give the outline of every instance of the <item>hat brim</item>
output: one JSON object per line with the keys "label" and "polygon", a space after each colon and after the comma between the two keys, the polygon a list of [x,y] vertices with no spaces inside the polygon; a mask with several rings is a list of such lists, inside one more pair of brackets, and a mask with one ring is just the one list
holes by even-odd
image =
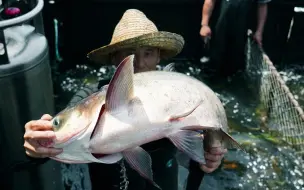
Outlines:
{"label": "hat brim", "polygon": [[92,51],[87,55],[89,59],[96,63],[101,64],[110,64],[109,55],[120,50],[132,48],[149,47],[155,47],[160,49],[160,55],[162,59],[167,59],[173,57],[181,52],[184,45],[184,40],[182,36],[177,34],[168,32],[160,31],[161,32],[156,32],[142,35],[134,38],[129,39],[112,44],[101,47],[96,49]]}

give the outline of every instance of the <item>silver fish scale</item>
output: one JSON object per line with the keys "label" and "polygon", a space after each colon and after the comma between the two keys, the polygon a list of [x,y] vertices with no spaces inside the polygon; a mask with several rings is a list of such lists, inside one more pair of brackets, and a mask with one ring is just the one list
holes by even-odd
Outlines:
{"label": "silver fish scale", "polygon": [[[162,102],[165,112],[170,115],[179,114],[185,112],[185,105],[190,108],[195,106],[200,100],[205,98],[200,95],[199,89],[194,88],[193,82],[188,80],[181,80],[180,76],[171,77],[172,73],[163,72],[165,73],[157,72],[159,73],[150,72],[146,72],[142,77],[140,72],[134,76],[135,95],[140,97],[143,102],[149,102],[153,101],[158,102]],[[187,97],[179,96],[183,94],[187,94]],[[177,106],[181,104],[183,106]],[[156,74],[158,76],[153,76]]]}
{"label": "silver fish scale", "polygon": [[173,72],[167,72],[151,71],[149,72],[139,73],[134,76],[135,95],[140,96],[140,98],[144,103],[153,101],[156,105],[163,101],[162,105],[158,106],[164,109],[158,113],[148,114],[151,118],[149,119],[158,118],[162,117],[158,114],[176,115],[184,113],[197,105],[199,101],[203,100],[202,107],[205,109],[200,109],[200,115],[204,117],[206,124],[214,124],[211,126],[219,126],[227,128],[227,124],[225,112],[220,101],[214,92],[206,85],[200,81],[179,73]]}

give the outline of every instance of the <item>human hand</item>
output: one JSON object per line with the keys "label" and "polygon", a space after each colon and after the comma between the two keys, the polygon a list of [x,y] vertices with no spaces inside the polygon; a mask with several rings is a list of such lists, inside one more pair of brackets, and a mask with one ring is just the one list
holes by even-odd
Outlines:
{"label": "human hand", "polygon": [[204,38],[211,38],[211,34],[212,34],[210,27],[207,25],[202,25],[200,31],[200,35]]}
{"label": "human hand", "polygon": [[253,38],[261,48],[262,44],[262,33],[260,31],[256,31],[254,35],[253,34]]}
{"label": "human hand", "polygon": [[201,170],[207,173],[210,173],[214,171],[220,166],[222,159],[223,158],[225,153],[227,153],[227,149],[225,149],[221,147],[214,147],[207,151],[205,151],[204,157],[205,155],[206,164],[204,164],[200,165]]}
{"label": "human hand", "polygon": [[46,114],[42,116],[40,120],[32,120],[25,124],[24,145],[26,152],[27,155],[32,157],[41,158],[56,156],[62,152],[62,149],[50,148],[48,147],[51,147],[53,143],[53,139],[56,138],[55,134],[52,130],[52,121],[51,123],[52,116]]}

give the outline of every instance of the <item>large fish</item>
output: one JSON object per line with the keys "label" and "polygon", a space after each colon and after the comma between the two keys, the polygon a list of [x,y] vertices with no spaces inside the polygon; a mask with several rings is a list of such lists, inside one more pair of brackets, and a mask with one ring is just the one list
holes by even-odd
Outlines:
{"label": "large fish", "polygon": [[228,127],[225,111],[220,101],[214,92],[202,82],[192,77],[177,72],[157,71],[151,71],[134,74],[133,65],[134,54],[126,58],[120,63],[109,85],[81,101],[75,106],[65,109],[53,118],[54,130],[57,138],[54,147],[61,147],[65,151],[52,159],[68,163],[86,163],[91,162],[114,163],[124,158],[139,174],[157,186],[153,181],[151,165],[151,159],[148,153],[140,147],[141,145],[167,137],[178,149],[197,162],[204,164],[203,143],[199,131],[204,131],[204,142],[206,147],[216,147],[221,146],[243,148],[227,133]]}

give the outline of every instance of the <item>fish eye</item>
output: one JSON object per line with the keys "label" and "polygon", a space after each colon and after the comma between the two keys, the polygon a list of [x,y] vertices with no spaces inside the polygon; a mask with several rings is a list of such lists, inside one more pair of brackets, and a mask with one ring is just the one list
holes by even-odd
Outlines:
{"label": "fish eye", "polygon": [[53,121],[53,126],[56,128],[58,128],[60,124],[60,121],[58,117],[56,117]]}

